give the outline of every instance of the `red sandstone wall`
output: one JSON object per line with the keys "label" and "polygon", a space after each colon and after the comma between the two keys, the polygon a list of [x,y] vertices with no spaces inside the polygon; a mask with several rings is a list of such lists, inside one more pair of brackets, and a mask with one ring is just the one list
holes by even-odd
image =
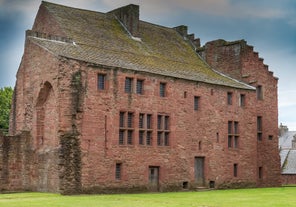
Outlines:
{"label": "red sandstone wall", "polygon": [[283,185],[292,185],[290,184],[295,185],[296,183],[296,175],[294,174],[282,174],[281,177],[281,181]]}
{"label": "red sandstone wall", "polygon": [[[194,172],[194,157],[205,157],[205,183],[207,187],[210,180],[215,182],[217,186],[223,187],[239,185],[256,185],[257,179],[257,165],[255,161],[257,157],[256,124],[254,113],[255,92],[186,81],[177,79],[113,69],[105,69],[98,67],[86,71],[88,80],[83,110],[81,136],[82,158],[82,186],[85,190],[92,188],[120,188],[145,187],[148,183],[148,166],[160,166],[160,185],[162,189],[176,188],[180,189],[185,181],[189,182],[191,187],[195,187]],[[132,111],[135,115],[135,124],[138,124],[138,113],[149,113],[153,115],[153,146],[141,146],[138,142],[138,125],[135,126],[134,144],[130,146],[122,146],[118,145],[119,129],[119,111]],[[158,113],[164,113],[170,115],[170,146],[157,146],[156,126]],[[124,93],[124,81],[126,76],[144,80],[144,95],[128,94]],[[227,143],[228,121],[239,121],[239,149],[229,149]],[[97,82],[97,76],[98,72],[107,74],[107,91],[98,91],[96,86]],[[117,161],[123,164],[123,177],[121,181],[115,180],[115,165]],[[166,82],[168,96],[164,98],[158,97],[159,82]],[[200,110],[194,112],[193,105],[194,96],[200,96]],[[240,93],[246,94],[246,105],[243,109],[238,102]],[[227,91],[233,92],[233,105],[227,106]],[[238,177],[233,176],[233,163],[238,163]],[[201,149],[198,145],[201,141]]]}

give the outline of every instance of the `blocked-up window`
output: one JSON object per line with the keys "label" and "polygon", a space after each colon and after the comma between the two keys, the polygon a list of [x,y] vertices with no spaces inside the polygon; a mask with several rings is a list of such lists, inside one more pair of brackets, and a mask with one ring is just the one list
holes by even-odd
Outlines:
{"label": "blocked-up window", "polygon": [[142,145],[152,145],[152,116],[153,115],[149,114],[140,113],[139,116],[139,144]]}
{"label": "blocked-up window", "polygon": [[170,144],[170,117],[167,115],[163,115],[159,114],[157,118],[157,130],[158,128],[157,135],[157,144],[160,146],[169,146]]}
{"label": "blocked-up window", "polygon": [[133,142],[134,124],[134,116],[133,112],[120,112],[119,121],[119,144],[122,145],[126,145],[124,144],[130,145],[134,144]]}

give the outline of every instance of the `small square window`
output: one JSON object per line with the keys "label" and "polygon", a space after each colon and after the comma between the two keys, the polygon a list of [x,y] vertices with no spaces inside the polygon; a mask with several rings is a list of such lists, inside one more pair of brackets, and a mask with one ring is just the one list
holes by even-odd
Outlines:
{"label": "small square window", "polygon": [[97,84],[99,84],[97,86],[99,90],[105,90],[106,86],[105,85],[106,79],[106,75],[104,74],[98,74]]}
{"label": "small square window", "polygon": [[273,135],[269,135],[268,138],[269,140],[273,140]]}
{"label": "small square window", "polygon": [[159,90],[160,88],[159,94],[160,92],[160,97],[165,97],[166,95],[166,83],[160,83],[160,87]]}

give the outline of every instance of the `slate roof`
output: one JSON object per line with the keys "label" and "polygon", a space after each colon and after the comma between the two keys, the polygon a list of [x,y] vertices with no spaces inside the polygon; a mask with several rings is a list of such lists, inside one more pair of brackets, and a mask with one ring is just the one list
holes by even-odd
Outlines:
{"label": "slate roof", "polygon": [[279,136],[279,145],[281,149],[288,149],[292,147],[292,144],[293,136],[296,135],[296,131],[289,131],[285,132],[280,138]]}
{"label": "slate roof", "polygon": [[280,156],[281,160],[281,164],[282,174],[296,174],[296,149],[293,149],[292,146],[292,141],[294,137],[295,134],[296,136],[296,131],[287,131],[280,137],[279,138]]}
{"label": "slate roof", "polygon": [[282,174],[296,174],[296,151],[295,149],[291,149],[288,154],[286,158],[282,167]]}
{"label": "slate roof", "polygon": [[114,16],[109,13],[103,13],[73,8],[46,2],[41,3],[58,24],[61,29],[67,37],[72,39],[75,43],[58,41],[43,38],[31,37],[26,37],[34,43],[56,55],[83,61],[95,64],[146,72],[207,83],[244,89],[253,90],[255,88],[251,86],[226,76],[210,68],[197,54],[192,48],[189,42],[182,37],[175,29],[161,26],[139,20],[139,30],[141,41],[137,41],[132,38]]}

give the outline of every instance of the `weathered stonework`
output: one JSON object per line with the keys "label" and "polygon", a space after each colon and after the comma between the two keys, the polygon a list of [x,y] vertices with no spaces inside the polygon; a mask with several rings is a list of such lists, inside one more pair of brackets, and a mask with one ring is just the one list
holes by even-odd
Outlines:
{"label": "weathered stonework", "polygon": [[[212,68],[232,77],[230,78],[214,71],[195,53],[200,41],[183,28],[181,36],[175,29],[156,26],[137,20],[137,33],[141,34],[141,41],[130,38],[110,13],[104,14],[70,8],[43,2],[37,15],[32,31],[27,32],[24,55],[17,76],[10,123],[10,137],[0,136],[1,190],[26,190],[56,192],[64,194],[162,191],[193,190],[198,187],[229,188],[264,186],[276,186],[280,184],[280,171],[277,141],[277,80],[248,45],[243,41],[225,44],[224,40],[208,44],[203,48],[199,48],[198,52]],[[83,36],[73,30],[67,31],[71,17],[63,22],[64,9],[69,13],[81,12],[77,17],[88,15],[84,20],[90,21],[88,28],[91,34],[104,31],[95,38],[101,38],[94,45],[86,30]],[[262,117],[262,141],[257,140],[258,131],[257,116]],[[90,17],[103,22],[104,28],[92,31],[91,23],[97,26]],[[263,99],[258,101],[255,88],[259,85],[263,87],[264,93]],[[149,141],[142,142],[140,138],[141,131],[151,135]],[[115,33],[122,42],[113,45],[110,39]],[[132,79],[130,94],[125,91],[127,78]],[[237,126],[235,134],[229,133],[229,121]],[[114,33],[106,33],[106,22],[112,23],[111,28]],[[161,41],[146,34],[151,31],[160,36]],[[165,83],[165,97],[160,97],[160,87]],[[137,91],[138,81],[143,82],[142,94]],[[232,103],[228,105],[227,94],[232,93]],[[126,133],[124,143],[120,143],[121,133]],[[102,75],[104,82],[100,87],[98,75]],[[145,118],[146,129],[139,124]],[[170,51],[161,51],[169,44]],[[229,136],[233,136],[232,143],[229,147]],[[246,99],[241,105],[241,95]],[[159,135],[163,132],[162,145]],[[119,59],[118,53],[123,55],[124,59]],[[101,63],[97,56],[107,62]],[[148,129],[148,114],[151,121]],[[169,137],[166,143],[164,133]],[[198,96],[198,104],[193,103]],[[132,53],[136,49],[140,54]],[[127,120],[121,124],[121,118]],[[127,133],[132,134],[128,140]],[[127,114],[122,118],[120,113]],[[108,43],[111,48],[106,49]]]}

